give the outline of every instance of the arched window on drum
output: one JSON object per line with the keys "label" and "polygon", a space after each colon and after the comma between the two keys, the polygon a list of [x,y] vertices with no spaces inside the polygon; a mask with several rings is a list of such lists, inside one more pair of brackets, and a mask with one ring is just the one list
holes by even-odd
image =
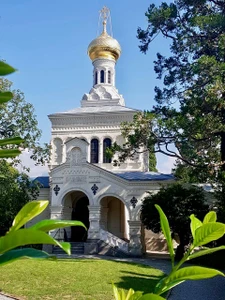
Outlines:
{"label": "arched window on drum", "polygon": [[91,163],[98,163],[99,161],[99,143],[98,139],[92,139],[91,142]]}
{"label": "arched window on drum", "polygon": [[105,74],[104,70],[101,70],[100,75],[100,83],[105,83]]}
{"label": "arched window on drum", "polygon": [[111,158],[107,157],[106,153],[106,149],[111,147],[112,143],[111,139],[107,138],[105,140],[104,138],[103,145],[103,163],[111,163],[112,159],[111,161]]}

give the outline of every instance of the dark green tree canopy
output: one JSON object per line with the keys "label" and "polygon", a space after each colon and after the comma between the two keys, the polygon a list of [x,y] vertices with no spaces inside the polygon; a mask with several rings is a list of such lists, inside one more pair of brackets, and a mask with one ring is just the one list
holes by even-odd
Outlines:
{"label": "dark green tree canopy", "polygon": [[183,255],[184,250],[184,246],[190,242],[191,233],[190,228],[190,220],[189,216],[193,214],[202,221],[204,216],[208,211],[209,207],[207,203],[205,193],[203,189],[199,187],[190,185],[183,185],[176,183],[170,185],[167,187],[162,187],[157,194],[151,194],[144,199],[141,209],[141,220],[145,228],[151,230],[156,233],[160,233],[160,222],[158,212],[155,207],[155,204],[158,204],[162,209],[166,215],[168,219],[170,226],[172,234],[178,234],[180,241],[180,247]]}
{"label": "dark green tree canopy", "polygon": [[25,204],[29,201],[37,198],[39,191],[38,185],[34,183],[31,184],[29,177],[24,173],[19,173],[17,169],[16,169],[9,163],[2,159],[0,161],[0,235],[4,235],[12,225],[12,222],[15,216],[23,206]]}
{"label": "dark green tree canopy", "polygon": [[[218,174],[218,168],[225,169],[225,5],[224,1],[214,0],[177,0],[170,3],[163,2],[158,8],[152,3],[146,13],[148,23],[147,30],[138,28],[138,37],[141,43],[140,49],[144,54],[150,49],[151,43],[158,35],[162,35],[170,45],[170,53],[167,57],[157,52],[155,63],[155,71],[158,77],[163,83],[163,88],[155,87],[155,93],[156,104],[150,114],[154,116],[149,121],[149,126],[147,131],[140,126],[136,131],[130,131],[127,148],[142,150],[138,147],[144,139],[147,147],[154,145],[155,151],[177,158],[184,163],[197,168],[209,176]],[[148,114],[144,113],[142,117],[144,123]],[[123,154],[130,155],[128,151]]]}

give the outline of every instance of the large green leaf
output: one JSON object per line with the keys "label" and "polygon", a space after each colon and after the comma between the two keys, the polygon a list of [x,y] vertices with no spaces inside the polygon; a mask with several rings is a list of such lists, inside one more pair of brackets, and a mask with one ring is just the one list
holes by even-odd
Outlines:
{"label": "large green leaf", "polygon": [[225,246],[221,246],[219,247],[211,248],[198,251],[190,255],[189,256],[187,259],[188,260],[190,260],[201,256],[210,254],[216,252],[216,251],[225,250]]}
{"label": "large green leaf", "polygon": [[198,280],[215,277],[215,276],[219,275],[223,276],[225,275],[221,272],[215,269],[208,268],[195,266],[190,266],[192,267],[188,267],[182,268],[176,271],[171,273],[168,277],[164,278],[163,284],[163,288],[160,289],[160,294],[165,292],[167,291],[186,280]]}
{"label": "large green leaf", "polygon": [[16,69],[15,69],[6,63],[2,61],[0,61],[0,76],[4,76],[12,73],[16,71]]}
{"label": "large green leaf", "polygon": [[170,255],[172,262],[173,265],[174,263],[174,252],[172,240],[171,235],[168,219],[167,218],[160,206],[156,205],[155,206],[159,213],[160,217],[160,222],[161,228],[166,239]]}
{"label": "large green leaf", "polygon": [[193,238],[194,240],[195,236],[195,233],[196,229],[200,227],[201,225],[202,227],[202,223],[198,218],[197,219],[193,213],[190,217],[191,221],[190,226]]}
{"label": "large green leaf", "polygon": [[14,220],[11,229],[10,227],[10,232],[17,230],[23,226],[26,223],[38,215],[45,210],[49,203],[49,201],[41,200],[39,201],[32,201],[24,205],[22,208],[16,216]]}
{"label": "large green leaf", "polygon": [[17,149],[0,149],[0,158],[6,158],[15,157],[21,154],[21,151]]}
{"label": "large green leaf", "polygon": [[218,223],[220,222],[214,223],[210,222],[210,223],[203,224],[202,226],[196,229],[195,234],[195,239],[193,243],[194,246],[201,246],[206,244],[212,241],[216,240],[220,238],[224,235],[225,225],[222,223]]}
{"label": "large green leaf", "polygon": [[12,232],[10,232],[4,236],[0,238],[0,253],[2,254],[14,248],[30,244],[47,244],[56,245],[63,249],[66,253],[70,255],[70,243],[63,242],[61,243],[54,239],[49,235],[46,233],[42,231],[30,229],[19,229],[19,230]]}
{"label": "large green leaf", "polygon": [[22,248],[24,249],[19,249],[11,250],[6,252],[0,256],[0,265],[3,265],[14,261],[15,260],[22,258],[26,258],[51,259],[55,259],[55,256],[52,256],[50,255],[46,252],[39,250],[31,248]]}
{"label": "large green leaf", "polygon": [[138,300],[164,300],[166,299],[158,295],[150,293],[151,294],[146,294],[140,297]]}
{"label": "large green leaf", "polygon": [[87,229],[83,223],[79,221],[65,220],[54,220],[50,219],[52,220],[43,220],[37,223],[30,227],[30,229],[40,230],[43,231],[48,232],[48,231],[60,228],[72,226],[81,226]]}
{"label": "large green leaf", "polygon": [[113,290],[114,296],[116,300],[139,300],[143,293],[139,291],[140,292],[134,292],[134,291],[131,287],[127,293],[126,293],[124,289],[120,289],[120,291],[113,283],[112,287],[113,285]]}
{"label": "large green leaf", "polygon": [[3,146],[11,144],[17,145],[22,143],[24,140],[22,138],[18,137],[14,137],[12,138],[8,138],[0,140],[0,146]]}
{"label": "large green leaf", "polygon": [[220,271],[215,269],[197,266],[192,266],[190,267],[185,267],[178,270],[172,273],[167,279],[168,279],[167,283],[170,283],[178,281],[189,280],[197,280],[215,277],[215,276],[219,275],[224,276],[224,274]]}
{"label": "large green leaf", "polygon": [[206,214],[204,218],[203,223],[204,224],[211,222],[216,222],[217,218],[217,215],[215,211],[210,211],[210,212]]}
{"label": "large green leaf", "polygon": [[13,93],[8,91],[6,92],[0,92],[0,104],[7,102],[13,98]]}

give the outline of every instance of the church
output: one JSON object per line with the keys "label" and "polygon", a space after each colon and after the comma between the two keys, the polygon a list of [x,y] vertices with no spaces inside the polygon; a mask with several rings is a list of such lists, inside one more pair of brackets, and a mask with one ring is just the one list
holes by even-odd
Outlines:
{"label": "church", "polygon": [[89,230],[85,233],[81,227],[73,227],[59,230],[51,233],[57,240],[84,243],[84,254],[108,254],[112,253],[139,256],[143,253],[144,246],[144,231],[141,226],[140,211],[142,200],[149,191],[156,193],[162,185],[168,184],[174,180],[172,175],[148,171],[148,153],[140,153],[133,159],[129,159],[118,166],[114,166],[111,159],[106,155],[106,149],[116,142],[121,145],[125,142],[120,129],[122,121],[132,122],[134,116],[139,110],[127,107],[123,97],[116,88],[116,64],[121,54],[121,48],[119,42],[107,33],[107,22],[109,18],[109,11],[105,6],[100,13],[102,24],[102,33],[89,44],[87,51],[93,66],[93,85],[89,93],[85,93],[82,98],[80,107],[63,112],[54,113],[49,116],[51,124],[51,153],[49,177],[39,177],[35,179],[41,183],[41,189],[39,199],[46,199],[50,201],[49,211],[40,217],[44,218],[74,220],[81,220]]}

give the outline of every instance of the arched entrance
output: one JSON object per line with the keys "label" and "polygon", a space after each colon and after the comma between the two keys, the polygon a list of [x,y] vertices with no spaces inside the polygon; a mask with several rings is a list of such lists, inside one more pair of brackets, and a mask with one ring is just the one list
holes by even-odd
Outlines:
{"label": "arched entrance", "polygon": [[128,218],[128,213],[127,209],[124,204],[121,200],[115,197],[111,196],[108,196],[101,199],[101,211],[100,224],[101,228],[124,240],[128,240],[129,235],[128,230],[128,226],[127,222]]}
{"label": "arched entrance", "polygon": [[[64,213],[66,218],[68,219],[80,221],[86,226],[87,230],[89,229],[89,210],[88,208],[89,204],[89,200],[85,193],[84,193],[80,191],[74,191],[67,194],[64,199]],[[71,228],[66,231],[68,240],[72,242],[84,242],[87,240],[88,232],[83,227],[79,226],[72,226]]]}

